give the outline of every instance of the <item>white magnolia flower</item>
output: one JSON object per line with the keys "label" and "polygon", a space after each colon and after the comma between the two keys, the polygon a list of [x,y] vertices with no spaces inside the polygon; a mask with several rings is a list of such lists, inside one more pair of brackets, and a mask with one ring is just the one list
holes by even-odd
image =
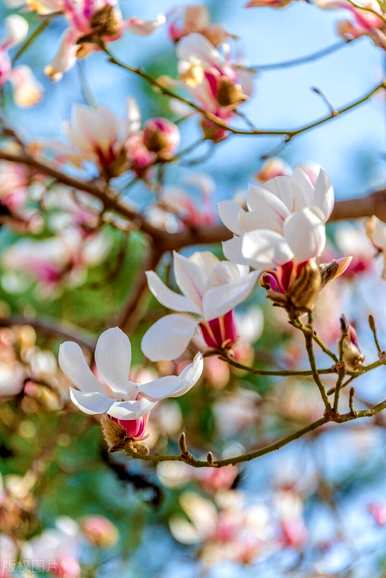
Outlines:
{"label": "white magnolia flower", "polygon": [[235,265],[225,261],[219,261],[211,252],[196,252],[189,259],[174,252],[174,272],[177,284],[182,293],[178,294],[167,287],[154,271],[147,271],[147,276],[149,289],[162,305],[179,313],[165,316],[156,322],[145,334],[142,341],[142,350],[147,357],[154,361],[175,359],[181,355],[199,327],[206,343],[210,347],[222,347],[226,342],[231,343],[236,340],[236,331],[233,315],[233,308],[247,298],[255,285],[257,277],[256,273],[250,273],[248,267]]}
{"label": "white magnolia flower", "polygon": [[366,231],[369,238],[373,244],[383,255],[384,262],[384,266],[382,275],[383,279],[386,279],[386,223],[382,221],[375,216],[373,216],[366,222]]}
{"label": "white magnolia flower", "polygon": [[[119,421],[135,421],[148,416],[155,403],[165,398],[181,396],[191,389],[200,378],[203,368],[203,359],[201,354],[197,354],[191,364],[184,368],[178,376],[166,376],[141,384],[135,383],[129,379],[131,360],[131,345],[129,339],[118,327],[105,330],[100,336],[97,342],[95,351],[96,375],[90,369],[79,345],[74,342],[64,342],[59,348],[59,365],[64,373],[77,389],[71,387],[70,395],[73,402],[82,412],[89,414],[107,414]],[[141,430],[143,434],[144,423]]]}
{"label": "white magnolia flower", "polygon": [[326,244],[325,224],[331,214],[334,203],[333,189],[325,172],[321,169],[314,185],[303,169],[297,168],[292,175],[276,177],[260,186],[254,186],[250,188],[247,200],[247,210],[243,209],[234,201],[225,201],[219,204],[219,211],[222,221],[235,235],[232,239],[223,243],[224,254],[227,258],[236,263],[249,265],[259,270],[270,269],[291,261],[300,263],[321,255]]}

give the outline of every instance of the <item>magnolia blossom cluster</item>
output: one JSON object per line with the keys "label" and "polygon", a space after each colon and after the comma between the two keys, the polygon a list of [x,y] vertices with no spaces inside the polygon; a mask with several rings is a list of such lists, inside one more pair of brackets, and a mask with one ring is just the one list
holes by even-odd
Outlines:
{"label": "magnolia blossom cluster", "polygon": [[22,16],[16,15],[10,15],[5,20],[5,33],[0,42],[0,89],[8,82],[12,85],[14,101],[19,107],[27,107],[32,106],[39,102],[42,94],[42,90],[29,67],[25,65],[17,65],[13,66],[10,51],[16,46],[21,44],[28,34],[28,23]]}
{"label": "magnolia blossom cluster", "polygon": [[73,107],[71,119],[66,128],[68,144],[60,143],[50,143],[49,147],[54,151],[57,161],[61,163],[70,163],[77,167],[83,167],[90,163],[97,167],[102,176],[108,179],[116,177],[129,170],[133,171],[138,178],[146,178],[150,168],[157,162],[166,162],[171,159],[176,150],[179,143],[179,131],[176,125],[164,118],[155,118],[147,120],[142,127],[139,109],[134,99],[129,99],[126,119],[119,119],[106,107],[91,107],[77,104]]}

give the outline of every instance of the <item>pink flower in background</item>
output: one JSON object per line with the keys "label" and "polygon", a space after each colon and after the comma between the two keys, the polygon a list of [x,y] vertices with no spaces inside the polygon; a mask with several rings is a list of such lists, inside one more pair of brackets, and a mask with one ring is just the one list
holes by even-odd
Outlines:
{"label": "pink flower in background", "polygon": [[17,106],[24,107],[28,107],[33,106],[40,101],[42,94],[42,90],[29,67],[24,65],[12,66],[11,58],[8,51],[23,41],[27,35],[28,31],[28,23],[24,18],[18,15],[12,15],[5,18],[5,36],[0,43],[0,87],[2,87],[8,82],[12,85],[14,100]]}
{"label": "pink flower in background", "polygon": [[[236,110],[252,93],[252,73],[240,65],[231,61],[229,57],[224,55],[218,50],[203,35],[196,33],[192,33],[181,40],[177,46],[177,54],[180,79],[207,112],[214,114],[220,120],[227,121],[233,116]],[[226,135],[225,130],[204,117],[201,122],[204,134],[209,139],[216,141],[223,139]]]}
{"label": "pink flower in background", "polygon": [[156,402],[169,397],[177,397],[183,395],[193,387],[201,377],[203,366],[203,359],[201,354],[197,354],[191,364],[187,365],[179,375],[166,376],[141,384],[135,383],[129,379],[131,363],[131,345],[127,336],[118,328],[112,328],[103,332],[98,339],[95,351],[95,360],[97,371],[96,377],[87,364],[82,351],[78,344],[74,342],[65,342],[60,346],[59,355],[59,364],[63,372],[77,389],[71,387],[70,392],[71,398],[75,406],[86,414],[106,414],[112,418],[124,428],[128,436],[138,440],[143,438],[148,417]]}
{"label": "pink flower in background", "polygon": [[173,42],[178,42],[184,37],[192,33],[198,33],[204,36],[215,46],[220,45],[231,36],[221,25],[210,23],[210,16],[207,6],[200,4],[191,4],[184,7],[179,7],[171,11],[168,17],[168,33]]}
{"label": "pink flower in background", "polygon": [[346,223],[338,226],[335,236],[335,240],[338,247],[344,254],[350,254],[352,257],[351,263],[342,276],[346,279],[351,280],[368,273],[372,272],[374,268],[374,260],[375,252],[374,247],[366,236],[364,231],[353,225]]}
{"label": "pink flower in background", "polygon": [[81,522],[81,528],[82,532],[89,542],[95,546],[101,548],[109,548],[115,545],[119,538],[119,534],[115,525],[109,520],[103,516],[93,515],[82,518]]}
{"label": "pink flower in background", "polygon": [[150,21],[144,21],[137,18],[131,18],[124,20],[117,2],[113,0],[68,0],[49,2],[45,0],[42,4],[47,6],[49,13],[59,10],[64,13],[68,21],[68,27],[63,35],[57,52],[50,65],[46,67],[45,72],[52,80],[60,80],[65,72],[72,68],[77,59],[86,57],[92,52],[99,50],[98,41],[106,43],[118,40],[126,31],[142,36],[151,34],[167,20],[161,15]]}
{"label": "pink flower in background", "polygon": [[374,521],[378,526],[382,527],[386,526],[386,503],[375,501],[368,504],[368,511],[372,517]]}
{"label": "pink flower in background", "polygon": [[[84,282],[87,268],[95,266],[104,260],[110,248],[110,242],[103,232],[98,232],[85,237],[80,229],[67,228],[56,237],[41,240],[29,239],[23,239],[10,246],[3,254],[2,262],[6,270],[5,276],[11,278],[12,274],[18,275],[20,279],[29,277],[36,281],[47,296],[51,295],[65,284],[76,286]],[[12,292],[13,283],[7,284]],[[20,287],[24,289],[24,283]]]}
{"label": "pink flower in background", "polygon": [[386,280],[386,224],[375,216],[370,217],[366,224],[366,232],[368,237],[374,246],[378,251],[382,255],[384,264],[383,269],[382,277]]}
{"label": "pink flower in background", "polygon": [[148,286],[151,292],[164,306],[178,312],[159,319],[145,334],[142,340],[142,349],[145,355],[153,361],[177,359],[184,351],[199,328],[207,346],[215,349],[233,344],[237,335],[233,311],[234,308],[248,297],[256,283],[257,273],[249,273],[249,268],[218,260],[214,255],[208,252],[197,252],[188,258],[174,252],[174,275],[182,294],[177,293],[168,288],[155,272],[147,271]]}
{"label": "pink flower in background", "polygon": [[350,2],[346,0],[318,0],[317,5],[322,8],[331,9],[345,9],[351,13],[353,20],[345,19],[338,22],[337,29],[340,36],[347,40],[352,40],[367,35],[381,48],[386,49],[386,27],[381,6],[377,0],[359,0],[355,6]]}
{"label": "pink flower in background", "polygon": [[[149,218],[155,225],[163,228],[170,232],[174,232],[189,227],[195,227],[214,224],[217,220],[217,213],[212,198],[215,188],[214,182],[208,175],[202,174],[194,174],[183,180],[180,187],[165,187],[161,194],[161,197],[158,205],[153,205],[148,212]],[[193,195],[197,190],[198,194]]]}

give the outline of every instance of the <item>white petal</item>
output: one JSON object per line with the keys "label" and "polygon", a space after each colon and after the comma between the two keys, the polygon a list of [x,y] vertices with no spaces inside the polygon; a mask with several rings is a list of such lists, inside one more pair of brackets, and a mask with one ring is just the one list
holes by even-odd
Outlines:
{"label": "white petal", "polygon": [[243,232],[240,225],[239,218],[240,213],[242,209],[239,204],[235,201],[232,200],[223,201],[218,204],[218,210],[220,218],[224,225],[231,231],[235,234],[238,235]]}
{"label": "white petal", "polygon": [[164,25],[166,21],[166,17],[162,14],[159,14],[155,19],[151,20],[143,20],[136,18],[131,18],[127,20],[126,26],[129,32],[139,35],[143,36],[147,36],[151,34],[159,28],[159,27]]}
{"label": "white petal", "polygon": [[68,341],[60,344],[58,359],[60,368],[63,372],[74,385],[84,392],[101,392],[101,388],[96,378],[89,367],[85,359],[83,352],[78,344],[74,342]]}
{"label": "white petal", "polygon": [[196,304],[201,310],[202,298],[206,284],[206,280],[199,266],[189,259],[175,252],[174,253],[174,272],[177,284],[183,294]]}
{"label": "white petal", "polygon": [[206,38],[200,34],[196,33],[193,33],[186,36],[180,40],[177,46],[177,56],[178,60],[188,61],[195,58],[205,65],[209,66],[213,64],[221,65],[223,61],[220,54]]}
{"label": "white petal", "polygon": [[199,313],[200,311],[196,304],[186,297],[175,292],[168,288],[155,272],[151,271],[147,271],[146,273],[149,289],[154,296],[161,304],[170,309],[181,312],[188,312]]}
{"label": "white petal", "polygon": [[71,399],[75,406],[83,412],[90,415],[106,413],[112,404],[112,400],[108,397],[101,393],[84,393],[74,389],[70,387],[70,395]]}
{"label": "white petal", "polygon": [[222,245],[224,256],[232,262],[237,264],[254,266],[254,263],[247,260],[242,254],[242,237],[233,237],[232,239],[223,242]]}
{"label": "white petal", "polygon": [[140,128],[141,124],[141,117],[140,112],[138,106],[136,102],[133,98],[128,98],[128,133],[131,134],[138,132]]}
{"label": "white petal", "polygon": [[117,419],[129,420],[133,419],[137,419],[146,415],[150,413],[153,408],[155,404],[147,399],[136,400],[123,402],[116,402],[112,404],[108,412],[109,415]]}
{"label": "white petal", "polygon": [[203,302],[204,316],[207,321],[223,315],[235,307],[247,298],[256,284],[258,272],[248,273],[246,277],[232,283],[212,288],[205,293]]}
{"label": "white petal", "polygon": [[319,215],[318,209],[314,210],[309,208],[304,208],[301,212],[291,215],[286,221],[284,225],[284,236],[295,257],[298,262],[302,262],[314,257],[320,256],[324,249],[326,241],[325,226]]}
{"label": "white petal", "polygon": [[172,360],[178,358],[186,349],[195,332],[198,322],[190,316],[185,315],[171,314],[160,319],[150,327],[143,337],[141,345],[142,350],[146,357],[153,361],[168,360]]}
{"label": "white petal", "polygon": [[140,385],[139,388],[142,394],[152,401],[158,401],[170,397],[177,397],[183,395],[193,387],[200,378],[203,370],[203,359],[202,354],[198,353],[195,357],[192,363],[183,369],[179,376],[168,376]]}
{"label": "white petal", "polygon": [[126,334],[117,327],[107,330],[102,333],[98,339],[95,351],[95,361],[98,372],[104,381],[114,392],[118,392],[126,394],[133,392],[129,382],[129,375],[131,363],[131,346],[130,341]]}
{"label": "white petal", "polygon": [[285,263],[289,261],[293,258],[293,254],[285,239],[280,235],[273,231],[261,229],[247,233],[242,236],[241,251],[243,256],[249,261],[253,261],[255,269],[262,269],[271,268]]}
{"label": "white petal", "polygon": [[383,250],[386,248],[386,224],[375,216],[374,215],[369,219],[367,227],[368,234],[371,240],[378,249]]}
{"label": "white petal", "polygon": [[259,228],[264,229],[271,229],[277,232],[281,233],[284,220],[290,215],[289,211],[285,204],[276,196],[271,192],[263,187],[257,187],[255,186],[250,188],[248,195],[248,202],[251,212],[244,215],[240,215],[240,223],[244,232]]}
{"label": "white petal", "polygon": [[293,185],[294,206],[293,211],[299,211],[303,209],[314,205],[314,188],[311,182],[309,177],[302,168],[296,168],[293,173],[291,177]]}
{"label": "white petal", "polygon": [[315,186],[314,195],[314,203],[322,212],[326,222],[331,215],[334,205],[334,191],[329,178],[325,172],[325,171],[321,169],[318,176]]}

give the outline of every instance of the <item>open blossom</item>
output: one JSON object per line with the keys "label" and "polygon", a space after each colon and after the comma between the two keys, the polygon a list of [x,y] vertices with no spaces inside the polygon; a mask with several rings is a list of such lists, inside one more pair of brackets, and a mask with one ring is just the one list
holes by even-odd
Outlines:
{"label": "open blossom", "polygon": [[318,0],[317,5],[322,8],[331,9],[345,9],[350,12],[353,18],[352,20],[348,19],[340,20],[337,25],[337,29],[340,36],[347,40],[351,40],[367,35],[381,48],[386,49],[386,26],[382,10],[381,3],[376,0],[359,0],[355,6],[347,0]]}
{"label": "open blossom", "polygon": [[145,334],[142,341],[142,350],[147,357],[154,361],[175,359],[183,353],[196,332],[198,328],[207,346],[213,348],[225,347],[235,342],[237,335],[233,309],[249,296],[256,282],[257,274],[249,272],[249,268],[218,260],[214,255],[208,252],[197,252],[188,258],[174,252],[174,272],[177,284],[183,295],[177,293],[168,288],[155,272],[147,271],[148,287],[160,303],[178,313],[165,316],[157,321]]}
{"label": "open blossom", "polygon": [[133,99],[128,100],[128,113],[126,119],[117,118],[108,108],[100,106],[96,107],[77,105],[73,107],[70,121],[66,127],[68,144],[57,143],[50,143],[56,154],[56,159],[60,162],[69,162],[78,167],[82,167],[88,162],[95,164],[106,178],[115,177],[130,169],[143,178],[154,163],[168,160],[174,153],[179,143],[179,131],[177,126],[164,118],[153,118],[145,122],[142,129],[139,108]]}
{"label": "open blossom", "polygon": [[192,33],[199,33],[208,39],[214,46],[218,46],[231,36],[221,25],[210,23],[210,16],[207,6],[200,4],[191,4],[184,7],[179,7],[172,11],[168,17],[169,24],[168,29],[169,36],[174,42],[178,42],[184,37]]}
{"label": "open blossom", "polygon": [[248,265],[262,272],[261,283],[268,291],[268,295],[276,304],[286,307],[290,304],[296,309],[307,309],[313,306],[315,298],[322,287],[333,278],[343,273],[349,264],[350,258],[324,266],[319,266],[315,260],[323,253],[326,243],[325,224],[331,214],[334,203],[334,193],[328,178],[321,168],[315,181],[302,168],[297,168],[292,175],[276,177],[260,186],[254,186],[250,188],[247,200],[247,209],[242,208],[236,201],[225,201],[219,204],[220,217],[224,223],[235,235],[232,239],[223,243],[224,255],[235,263]]}
{"label": "open blossom", "polygon": [[42,94],[42,89],[34,77],[32,72],[28,66],[22,65],[13,67],[9,53],[9,50],[23,41],[28,33],[28,23],[24,18],[18,15],[10,15],[5,20],[5,36],[0,42],[0,89],[8,82],[12,85],[14,101],[19,107],[28,107],[37,104],[41,98]]}
{"label": "open blossom", "polygon": [[294,261],[299,264],[321,255],[326,244],[325,224],[331,214],[334,203],[334,194],[326,173],[321,169],[316,184],[312,185],[310,180],[302,169],[296,169],[293,175],[276,177],[260,186],[252,186],[249,191],[246,211],[234,201],[225,201],[219,204],[220,217],[226,226],[234,233],[235,237],[223,243],[224,255],[234,262],[248,264],[256,269],[263,270]]}
{"label": "open blossom", "polygon": [[193,387],[200,378],[203,368],[203,359],[201,354],[197,354],[192,363],[185,367],[179,375],[165,376],[142,384],[134,383],[129,377],[131,362],[131,346],[128,337],[118,328],[112,328],[103,332],[98,339],[95,352],[96,376],[91,370],[87,364],[80,346],[74,342],[65,342],[60,346],[59,355],[59,364],[63,372],[74,385],[70,390],[70,395],[73,402],[82,412],[89,414],[106,414],[119,423],[129,436],[135,439],[142,439],[145,433],[146,424],[152,409],[158,401],[170,397],[177,397],[183,395]]}
{"label": "open blossom", "polygon": [[[179,74],[182,81],[205,110],[209,113],[214,114],[220,121],[226,121],[230,119],[241,104],[248,99],[252,92],[252,73],[238,64],[234,63],[213,46],[202,34],[192,33],[181,40],[177,46],[177,55],[179,63]],[[226,135],[226,130],[204,117],[201,122],[203,131],[206,137],[215,141],[223,139]]]}
{"label": "open blossom", "polygon": [[64,73],[74,66],[77,59],[86,57],[92,52],[99,50],[98,42],[108,43],[118,40],[127,31],[139,35],[148,35],[154,32],[157,28],[165,23],[165,17],[161,15],[150,21],[144,21],[134,17],[124,20],[117,2],[113,0],[44,0],[38,4],[37,11],[44,14],[48,14],[59,11],[64,13],[68,21],[68,26],[63,35],[57,52],[53,60],[45,69],[46,74],[54,80],[60,80]]}
{"label": "open blossom", "polygon": [[7,274],[13,272],[25,277],[29,277],[37,281],[42,290],[48,295],[57,290],[63,283],[73,286],[79,285],[84,281],[87,268],[97,265],[103,261],[111,245],[103,232],[84,236],[79,229],[68,228],[57,236],[44,240],[23,239],[10,247],[3,255],[3,264],[7,270]]}
{"label": "open blossom", "polygon": [[366,224],[366,231],[368,236],[370,240],[373,244],[376,249],[382,254],[384,262],[383,273],[383,279],[386,279],[386,224],[375,216],[370,217]]}

